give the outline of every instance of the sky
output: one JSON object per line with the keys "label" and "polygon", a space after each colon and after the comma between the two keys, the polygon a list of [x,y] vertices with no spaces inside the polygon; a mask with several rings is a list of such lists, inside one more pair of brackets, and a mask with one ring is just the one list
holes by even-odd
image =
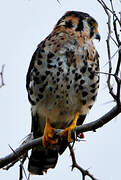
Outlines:
{"label": "sky", "polygon": [[[100,55],[100,66],[102,72],[106,72],[108,67],[109,66],[104,66],[108,61],[106,49],[107,25],[106,26],[107,18],[100,4],[95,0],[86,0],[82,1],[78,0],[60,0],[61,5],[55,0],[47,1],[49,0],[9,0],[11,1],[5,0],[0,2],[0,67],[5,64],[4,78],[5,86],[0,89],[0,158],[6,156],[11,152],[9,145],[14,149],[19,146],[25,136],[30,133],[31,125],[31,120],[30,105],[27,98],[26,85],[26,75],[31,58],[31,57],[37,46],[52,30],[58,20],[66,11],[71,10],[82,11],[88,13],[96,19],[99,25],[99,31],[101,35],[101,42],[95,42],[95,45]],[[121,178],[120,172],[121,170],[121,155],[120,157],[121,149],[121,120],[120,122],[121,115],[120,115],[109,123],[95,132],[89,132],[85,133],[85,141],[77,142],[74,147],[77,161],[83,168],[87,169],[99,180],[112,180]],[[81,180],[81,174],[77,169],[71,170],[72,163],[68,149],[63,155],[59,157],[58,163],[55,169],[49,170],[47,174],[43,176],[31,176],[30,180],[48,180],[55,179],[62,180],[60,179]],[[112,100],[108,92],[105,75],[101,75],[100,87],[96,103],[89,114],[85,122],[86,123],[97,119],[110,110],[115,104],[111,102]],[[18,163],[8,171],[0,170],[0,179],[5,180],[15,180],[19,179],[19,163]],[[115,8],[118,13],[121,7],[121,4],[119,0],[115,0]],[[112,56],[116,50],[115,46],[112,44]],[[115,65],[116,56],[113,60]],[[25,169],[27,169],[27,162],[25,165]],[[25,175],[23,180],[26,180]],[[110,2],[108,0],[104,2]],[[89,180],[89,178],[85,179]]]}

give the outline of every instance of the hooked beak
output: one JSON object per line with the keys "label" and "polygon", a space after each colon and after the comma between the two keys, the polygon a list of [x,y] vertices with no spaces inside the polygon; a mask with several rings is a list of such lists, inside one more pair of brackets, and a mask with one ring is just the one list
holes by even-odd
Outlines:
{"label": "hooked beak", "polygon": [[99,33],[97,31],[95,38],[96,39],[100,41],[101,37]]}

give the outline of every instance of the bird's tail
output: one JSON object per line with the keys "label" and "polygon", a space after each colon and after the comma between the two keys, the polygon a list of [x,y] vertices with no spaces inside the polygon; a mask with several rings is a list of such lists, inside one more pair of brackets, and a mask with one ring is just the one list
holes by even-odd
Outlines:
{"label": "bird's tail", "polygon": [[58,151],[56,149],[48,148],[47,149],[43,148],[35,148],[37,149],[33,149],[29,160],[28,169],[31,174],[39,175],[43,175],[44,172],[48,172],[46,171],[50,168],[55,168],[58,158]]}

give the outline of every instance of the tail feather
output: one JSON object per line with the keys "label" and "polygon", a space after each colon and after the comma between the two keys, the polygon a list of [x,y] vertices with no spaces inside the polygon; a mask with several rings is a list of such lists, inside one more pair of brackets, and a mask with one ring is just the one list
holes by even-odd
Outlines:
{"label": "tail feather", "polygon": [[33,148],[29,161],[28,169],[30,173],[37,175],[43,175],[45,171],[45,174],[49,168],[55,168],[58,158],[58,151],[54,149],[47,149],[41,148],[43,149],[38,150],[40,149],[36,149],[34,150]]}

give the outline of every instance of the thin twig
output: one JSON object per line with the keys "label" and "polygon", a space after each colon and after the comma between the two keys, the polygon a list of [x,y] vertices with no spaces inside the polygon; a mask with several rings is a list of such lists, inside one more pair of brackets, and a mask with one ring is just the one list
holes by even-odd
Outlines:
{"label": "thin twig", "polygon": [[4,77],[3,77],[5,65],[2,65],[1,72],[0,73],[0,77],[1,83],[0,84],[0,88],[4,86],[5,85],[4,81]]}
{"label": "thin twig", "polygon": [[72,160],[72,171],[75,167],[76,168],[82,173],[82,179],[85,180],[86,175],[87,176],[91,178],[93,180],[98,180],[94,178],[94,176],[89,173],[89,171],[84,169],[77,163],[74,151],[72,146],[70,144],[68,145],[70,152],[70,153]]}

